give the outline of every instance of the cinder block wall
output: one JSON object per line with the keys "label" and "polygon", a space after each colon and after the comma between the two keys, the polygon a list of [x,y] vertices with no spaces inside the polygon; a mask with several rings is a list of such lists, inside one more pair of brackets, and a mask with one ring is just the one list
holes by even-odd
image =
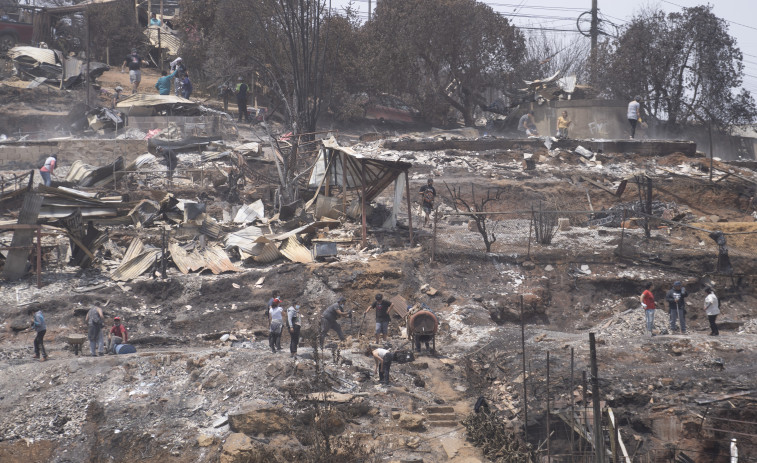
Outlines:
{"label": "cinder block wall", "polygon": [[94,166],[103,166],[111,163],[119,156],[123,156],[126,163],[130,162],[140,155],[148,152],[147,140],[110,140],[88,139],[73,139],[69,140],[14,142],[0,144],[0,170],[11,170],[34,169],[39,168],[50,154],[57,153],[59,164],[69,165],[77,160],[81,160],[87,164]]}

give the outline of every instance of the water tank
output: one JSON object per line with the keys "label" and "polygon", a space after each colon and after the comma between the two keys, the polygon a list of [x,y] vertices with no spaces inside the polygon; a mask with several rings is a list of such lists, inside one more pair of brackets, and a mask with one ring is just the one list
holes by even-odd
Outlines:
{"label": "water tank", "polygon": [[410,329],[410,332],[418,334],[436,334],[438,327],[438,321],[436,316],[431,312],[427,310],[421,310],[411,315],[408,325]]}

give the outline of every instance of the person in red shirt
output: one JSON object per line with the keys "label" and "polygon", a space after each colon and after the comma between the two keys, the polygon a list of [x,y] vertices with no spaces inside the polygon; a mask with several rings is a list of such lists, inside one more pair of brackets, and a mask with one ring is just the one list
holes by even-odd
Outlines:
{"label": "person in red shirt", "polygon": [[641,305],[645,312],[646,328],[647,335],[656,336],[653,332],[654,324],[654,316],[656,307],[654,297],[652,293],[653,285],[652,283],[647,283],[643,292],[640,297]]}
{"label": "person in red shirt", "polygon": [[117,316],[114,319],[114,326],[110,330],[108,337],[107,353],[111,354],[115,353],[115,345],[126,343],[128,340],[128,333],[124,325],[121,324],[121,318]]}

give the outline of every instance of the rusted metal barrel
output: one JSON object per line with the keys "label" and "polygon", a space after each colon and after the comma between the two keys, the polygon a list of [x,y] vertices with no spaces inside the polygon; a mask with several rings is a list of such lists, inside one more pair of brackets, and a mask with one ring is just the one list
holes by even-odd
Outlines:
{"label": "rusted metal barrel", "polygon": [[419,334],[436,334],[438,330],[438,320],[435,314],[427,310],[420,310],[410,316],[408,324],[409,330],[410,333]]}

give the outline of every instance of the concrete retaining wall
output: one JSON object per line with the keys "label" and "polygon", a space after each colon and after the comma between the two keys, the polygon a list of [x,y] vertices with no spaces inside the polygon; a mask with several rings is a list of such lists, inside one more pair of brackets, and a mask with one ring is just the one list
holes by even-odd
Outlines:
{"label": "concrete retaining wall", "polygon": [[94,166],[103,166],[111,163],[119,156],[123,156],[126,163],[130,162],[140,155],[148,152],[147,140],[110,140],[88,139],[73,139],[69,140],[14,142],[0,144],[0,169],[5,170],[38,169],[50,154],[57,153],[59,163],[69,165],[77,160],[81,160],[87,164]]}

